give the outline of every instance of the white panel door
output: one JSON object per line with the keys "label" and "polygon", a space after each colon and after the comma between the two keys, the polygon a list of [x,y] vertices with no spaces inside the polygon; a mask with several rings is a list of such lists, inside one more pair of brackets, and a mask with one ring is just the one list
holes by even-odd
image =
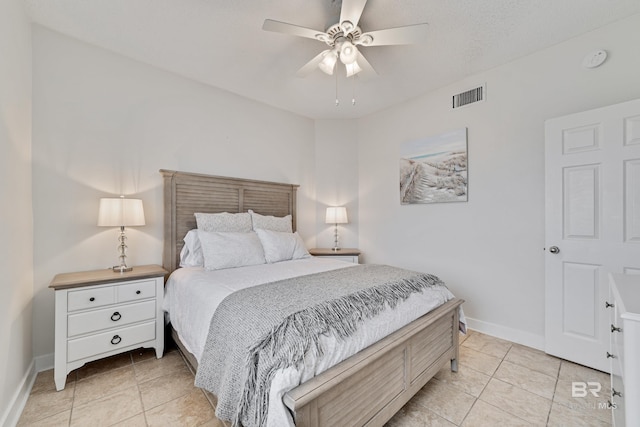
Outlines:
{"label": "white panel door", "polygon": [[606,356],[609,334],[605,303],[607,296],[607,276],[608,272],[633,274],[640,271],[640,99],[620,104],[548,120],[545,125],[546,236],[545,331],[545,349],[547,353],[607,372],[610,366]]}

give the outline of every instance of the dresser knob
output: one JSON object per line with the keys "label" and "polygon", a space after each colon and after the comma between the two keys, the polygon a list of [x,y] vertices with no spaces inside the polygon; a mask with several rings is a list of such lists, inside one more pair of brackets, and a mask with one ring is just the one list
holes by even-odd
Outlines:
{"label": "dresser knob", "polygon": [[616,356],[608,352],[606,352],[606,357],[609,358],[615,358]]}
{"label": "dresser knob", "polygon": [[141,292],[142,291],[138,290],[136,292],[137,295],[141,294]]}
{"label": "dresser knob", "polygon": [[95,297],[90,297],[89,300],[91,302],[95,301]]}
{"label": "dresser knob", "polygon": [[118,335],[114,335],[112,339],[111,338],[111,342],[114,346],[115,345],[119,344],[122,340],[122,338]]}
{"label": "dresser knob", "polygon": [[615,307],[615,305],[611,303],[610,303],[607,301],[605,301],[605,308]]}
{"label": "dresser knob", "polygon": [[619,396],[617,397],[622,397],[622,393],[618,391],[616,391],[613,387],[612,389],[612,396],[614,397]]}
{"label": "dresser knob", "polygon": [[617,327],[612,324],[611,325],[611,330],[612,334],[614,332],[620,332],[623,330],[619,327]]}
{"label": "dresser knob", "polygon": [[115,312],[111,315],[111,319],[112,321],[116,321],[120,320],[122,316],[121,315],[119,312]]}

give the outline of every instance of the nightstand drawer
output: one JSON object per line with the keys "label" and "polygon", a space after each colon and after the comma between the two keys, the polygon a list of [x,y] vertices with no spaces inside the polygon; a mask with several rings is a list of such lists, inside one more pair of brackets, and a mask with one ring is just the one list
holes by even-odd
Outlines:
{"label": "nightstand drawer", "polygon": [[106,305],[115,303],[115,292],[113,286],[109,286],[105,287],[99,287],[90,289],[71,291],[68,294],[68,302],[67,309],[69,312],[83,309],[87,309]]}
{"label": "nightstand drawer", "polygon": [[156,323],[154,321],[146,323],[86,337],[68,341],[67,362],[72,362],[90,356],[145,342],[150,341],[155,339]]}
{"label": "nightstand drawer", "polygon": [[121,306],[116,306],[103,309],[80,313],[69,315],[68,322],[68,336],[73,337],[79,335],[115,327],[119,327],[149,319],[152,320],[156,317],[156,303],[154,299],[149,301]]}
{"label": "nightstand drawer", "polygon": [[117,302],[123,302],[134,301],[148,298],[155,297],[156,293],[155,288],[155,281],[150,280],[148,281],[143,281],[117,286]]}

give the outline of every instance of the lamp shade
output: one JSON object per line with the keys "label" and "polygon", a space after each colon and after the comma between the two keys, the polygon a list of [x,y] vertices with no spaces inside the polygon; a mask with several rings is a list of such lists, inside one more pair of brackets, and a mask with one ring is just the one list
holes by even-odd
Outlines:
{"label": "lamp shade", "polygon": [[340,59],[343,64],[351,64],[357,59],[358,51],[355,45],[348,41],[342,43],[340,50],[340,56],[339,54]]}
{"label": "lamp shade", "polygon": [[325,222],[329,224],[339,224],[348,223],[347,211],[345,207],[328,207],[326,211],[326,215]]}
{"label": "lamp shade", "polygon": [[326,52],[322,60],[317,66],[325,73],[329,75],[333,75],[334,70],[338,55],[334,50]]}
{"label": "lamp shade", "polygon": [[145,222],[142,199],[126,199],[122,197],[120,198],[101,198],[99,207],[98,226],[144,226]]}
{"label": "lamp shade", "polygon": [[345,64],[346,71],[347,77],[350,77],[362,71],[362,69],[357,62],[358,61],[355,61],[349,64]]}

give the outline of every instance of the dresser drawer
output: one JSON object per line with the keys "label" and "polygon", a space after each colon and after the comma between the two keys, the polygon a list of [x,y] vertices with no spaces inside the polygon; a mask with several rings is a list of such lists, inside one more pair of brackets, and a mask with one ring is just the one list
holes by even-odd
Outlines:
{"label": "dresser drawer", "polygon": [[150,320],[155,319],[156,313],[156,304],[155,300],[148,301],[126,305],[114,306],[108,308],[68,315],[68,337],[72,337],[109,328],[119,327],[149,319]]}
{"label": "dresser drawer", "polygon": [[142,281],[121,285],[117,287],[117,303],[133,301],[155,297],[156,291],[155,281],[150,280],[148,281]]}
{"label": "dresser drawer", "polygon": [[77,290],[68,292],[68,302],[67,309],[69,312],[112,304],[115,303],[115,293],[114,286],[108,286],[104,287],[94,287],[96,288]]}
{"label": "dresser drawer", "polygon": [[[615,362],[611,378],[612,393],[611,400],[613,407],[613,420],[616,426],[625,426],[625,394],[623,381],[616,363]],[[614,395],[614,390],[617,395]]]}
{"label": "dresser drawer", "polygon": [[90,336],[69,340],[67,346],[67,362],[71,362],[98,354],[141,343],[155,339],[156,325],[154,321],[146,323],[114,330]]}

